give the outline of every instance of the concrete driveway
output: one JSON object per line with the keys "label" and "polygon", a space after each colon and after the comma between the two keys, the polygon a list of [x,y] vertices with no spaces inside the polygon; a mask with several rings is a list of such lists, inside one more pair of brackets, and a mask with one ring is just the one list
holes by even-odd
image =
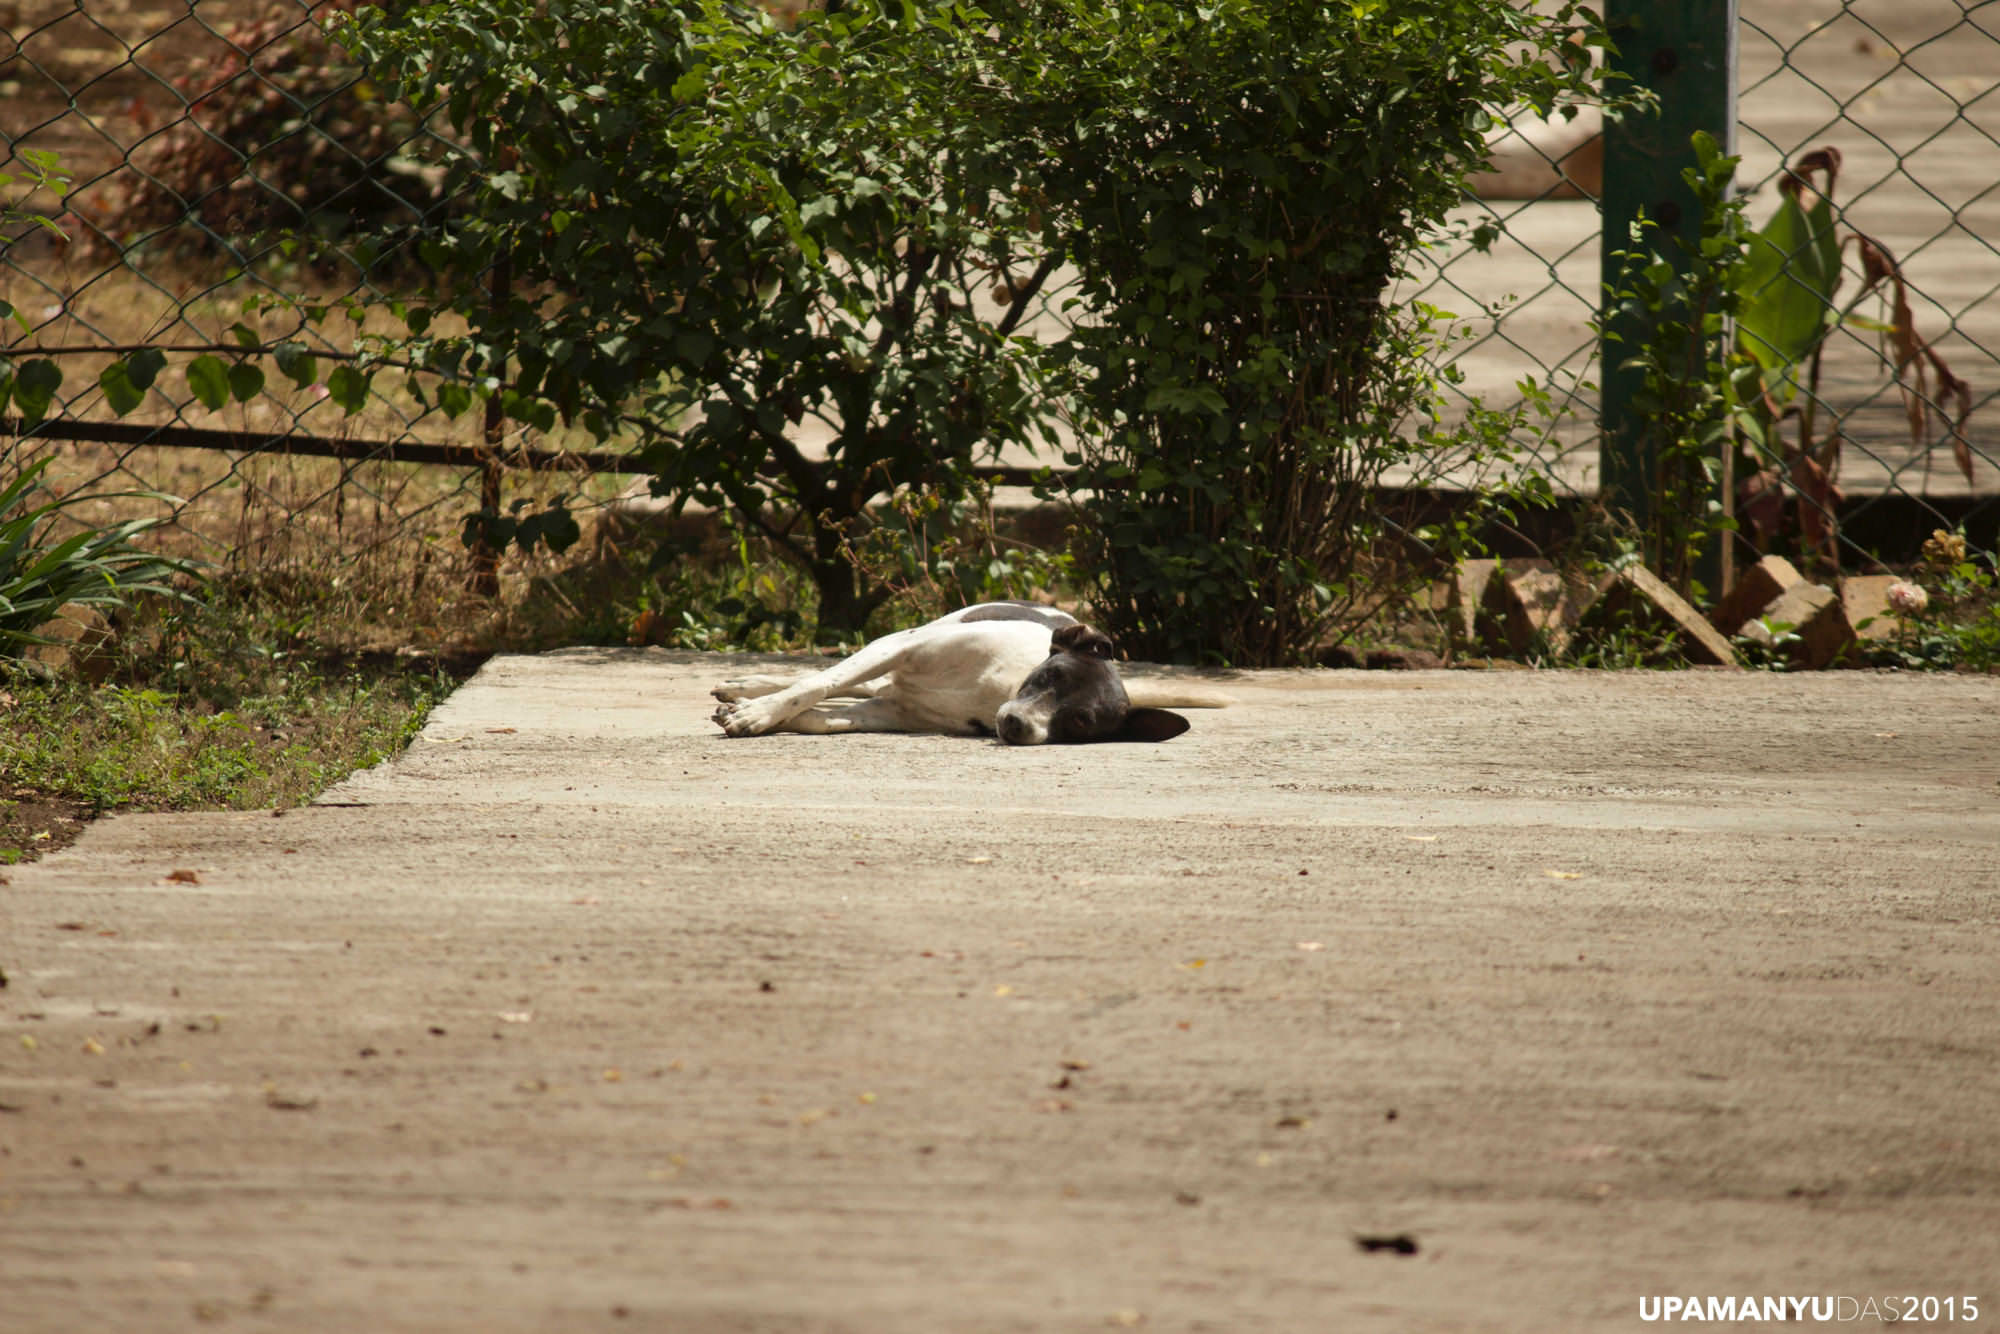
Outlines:
{"label": "concrete driveway", "polygon": [[928,736],[723,740],[707,721],[706,685],[742,661],[654,651],[582,651],[497,659],[443,706],[407,755],[289,813],[119,816],[0,888],[0,1323],[8,1330],[488,1331],[1625,1330],[1707,1299],[1816,1299],[1848,1329],[1893,1308],[1955,1327],[2000,1315],[2000,679],[1863,674],[1255,673],[1227,681],[1239,702],[1166,745],[1027,750]]}

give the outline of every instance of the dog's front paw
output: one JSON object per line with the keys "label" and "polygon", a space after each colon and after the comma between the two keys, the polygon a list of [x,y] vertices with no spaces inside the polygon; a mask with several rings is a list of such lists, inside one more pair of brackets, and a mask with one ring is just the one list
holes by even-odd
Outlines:
{"label": "dog's front paw", "polygon": [[774,711],[754,700],[720,702],[711,718],[730,737],[762,735],[772,730],[779,720]]}

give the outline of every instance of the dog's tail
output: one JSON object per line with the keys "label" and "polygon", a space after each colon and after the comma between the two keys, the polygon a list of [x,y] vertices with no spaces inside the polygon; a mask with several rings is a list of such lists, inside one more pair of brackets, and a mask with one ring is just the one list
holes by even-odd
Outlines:
{"label": "dog's tail", "polygon": [[1123,683],[1131,705],[1136,708],[1226,708],[1235,703],[1234,698],[1225,693],[1197,683],[1167,679],[1134,680],[1127,678]]}

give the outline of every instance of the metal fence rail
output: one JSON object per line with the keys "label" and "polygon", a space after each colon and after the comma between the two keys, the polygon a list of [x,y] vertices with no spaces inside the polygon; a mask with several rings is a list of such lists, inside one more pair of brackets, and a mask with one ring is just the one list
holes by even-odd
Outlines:
{"label": "metal fence rail", "polygon": [[[339,351],[321,332],[278,309],[246,317],[245,300],[303,288],[325,299],[377,296],[410,276],[405,258],[357,254],[311,270],[271,246],[269,232],[290,227],[339,241],[353,221],[414,226],[452,204],[438,194],[439,130],[382,101],[313,22],[352,1],[15,0],[0,48],[0,169],[15,169],[24,151],[55,150],[75,180],[66,200],[35,194],[19,204],[52,215],[70,239],[18,226],[0,251],[0,294],[22,310],[29,330],[7,329],[8,346],[196,346],[225,342],[235,322]],[[2000,499],[2000,185],[2000,0],[1741,0],[1738,143],[1754,221],[1768,216],[1780,167],[1804,151],[1831,143],[1846,158],[1839,199],[1847,223],[1884,243],[1903,265],[1914,319],[1972,392],[1970,483],[1953,462],[1948,429],[1933,417],[1916,439],[1876,334],[1854,328],[1835,335],[1818,395],[1844,437],[1839,480],[1850,513],[1896,504],[1897,523],[1995,522]],[[179,529],[209,555],[251,570],[282,560],[338,561],[422,550],[432,563],[456,560],[458,520],[492,494],[492,444],[476,419],[447,420],[385,386],[358,415],[276,376],[254,400],[211,414],[170,373],[115,430],[95,380],[109,356],[67,355],[62,427],[0,443],[8,470],[54,451],[65,488],[151,488],[181,496]],[[1567,494],[1590,497],[1600,482],[1594,395],[1601,230],[1588,134],[1552,144],[1524,123],[1495,143],[1556,164],[1548,178],[1504,199],[1496,181],[1462,211],[1465,223],[1494,222],[1502,234],[1490,254],[1445,246],[1402,292],[1461,314],[1468,337],[1456,353],[1467,391],[1504,403],[1524,374],[1553,387],[1572,414],[1535,445],[1535,460]],[[614,493],[617,458],[509,429],[500,449],[571,470],[520,474],[521,494]]]}

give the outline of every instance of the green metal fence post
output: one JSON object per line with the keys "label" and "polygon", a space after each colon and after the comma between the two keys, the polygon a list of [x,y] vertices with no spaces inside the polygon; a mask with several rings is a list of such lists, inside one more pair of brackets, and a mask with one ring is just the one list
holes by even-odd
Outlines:
{"label": "green metal fence post", "polygon": [[[1602,220],[1602,275],[1608,285],[1617,275],[1612,253],[1626,247],[1631,225],[1641,210],[1665,232],[1698,241],[1700,221],[1693,196],[1680,175],[1693,161],[1690,139],[1698,129],[1711,133],[1726,152],[1735,152],[1737,0],[1606,0],[1604,16],[1616,53],[1609,64],[1659,97],[1659,115],[1616,118],[1606,126]],[[1609,509],[1629,513],[1642,528],[1652,519],[1658,460],[1631,405],[1643,376],[1617,367],[1641,333],[1613,322],[1607,309],[1600,316],[1625,342],[1601,342],[1600,495]],[[1719,551],[1702,554],[1702,577],[1713,595],[1720,593]]]}

